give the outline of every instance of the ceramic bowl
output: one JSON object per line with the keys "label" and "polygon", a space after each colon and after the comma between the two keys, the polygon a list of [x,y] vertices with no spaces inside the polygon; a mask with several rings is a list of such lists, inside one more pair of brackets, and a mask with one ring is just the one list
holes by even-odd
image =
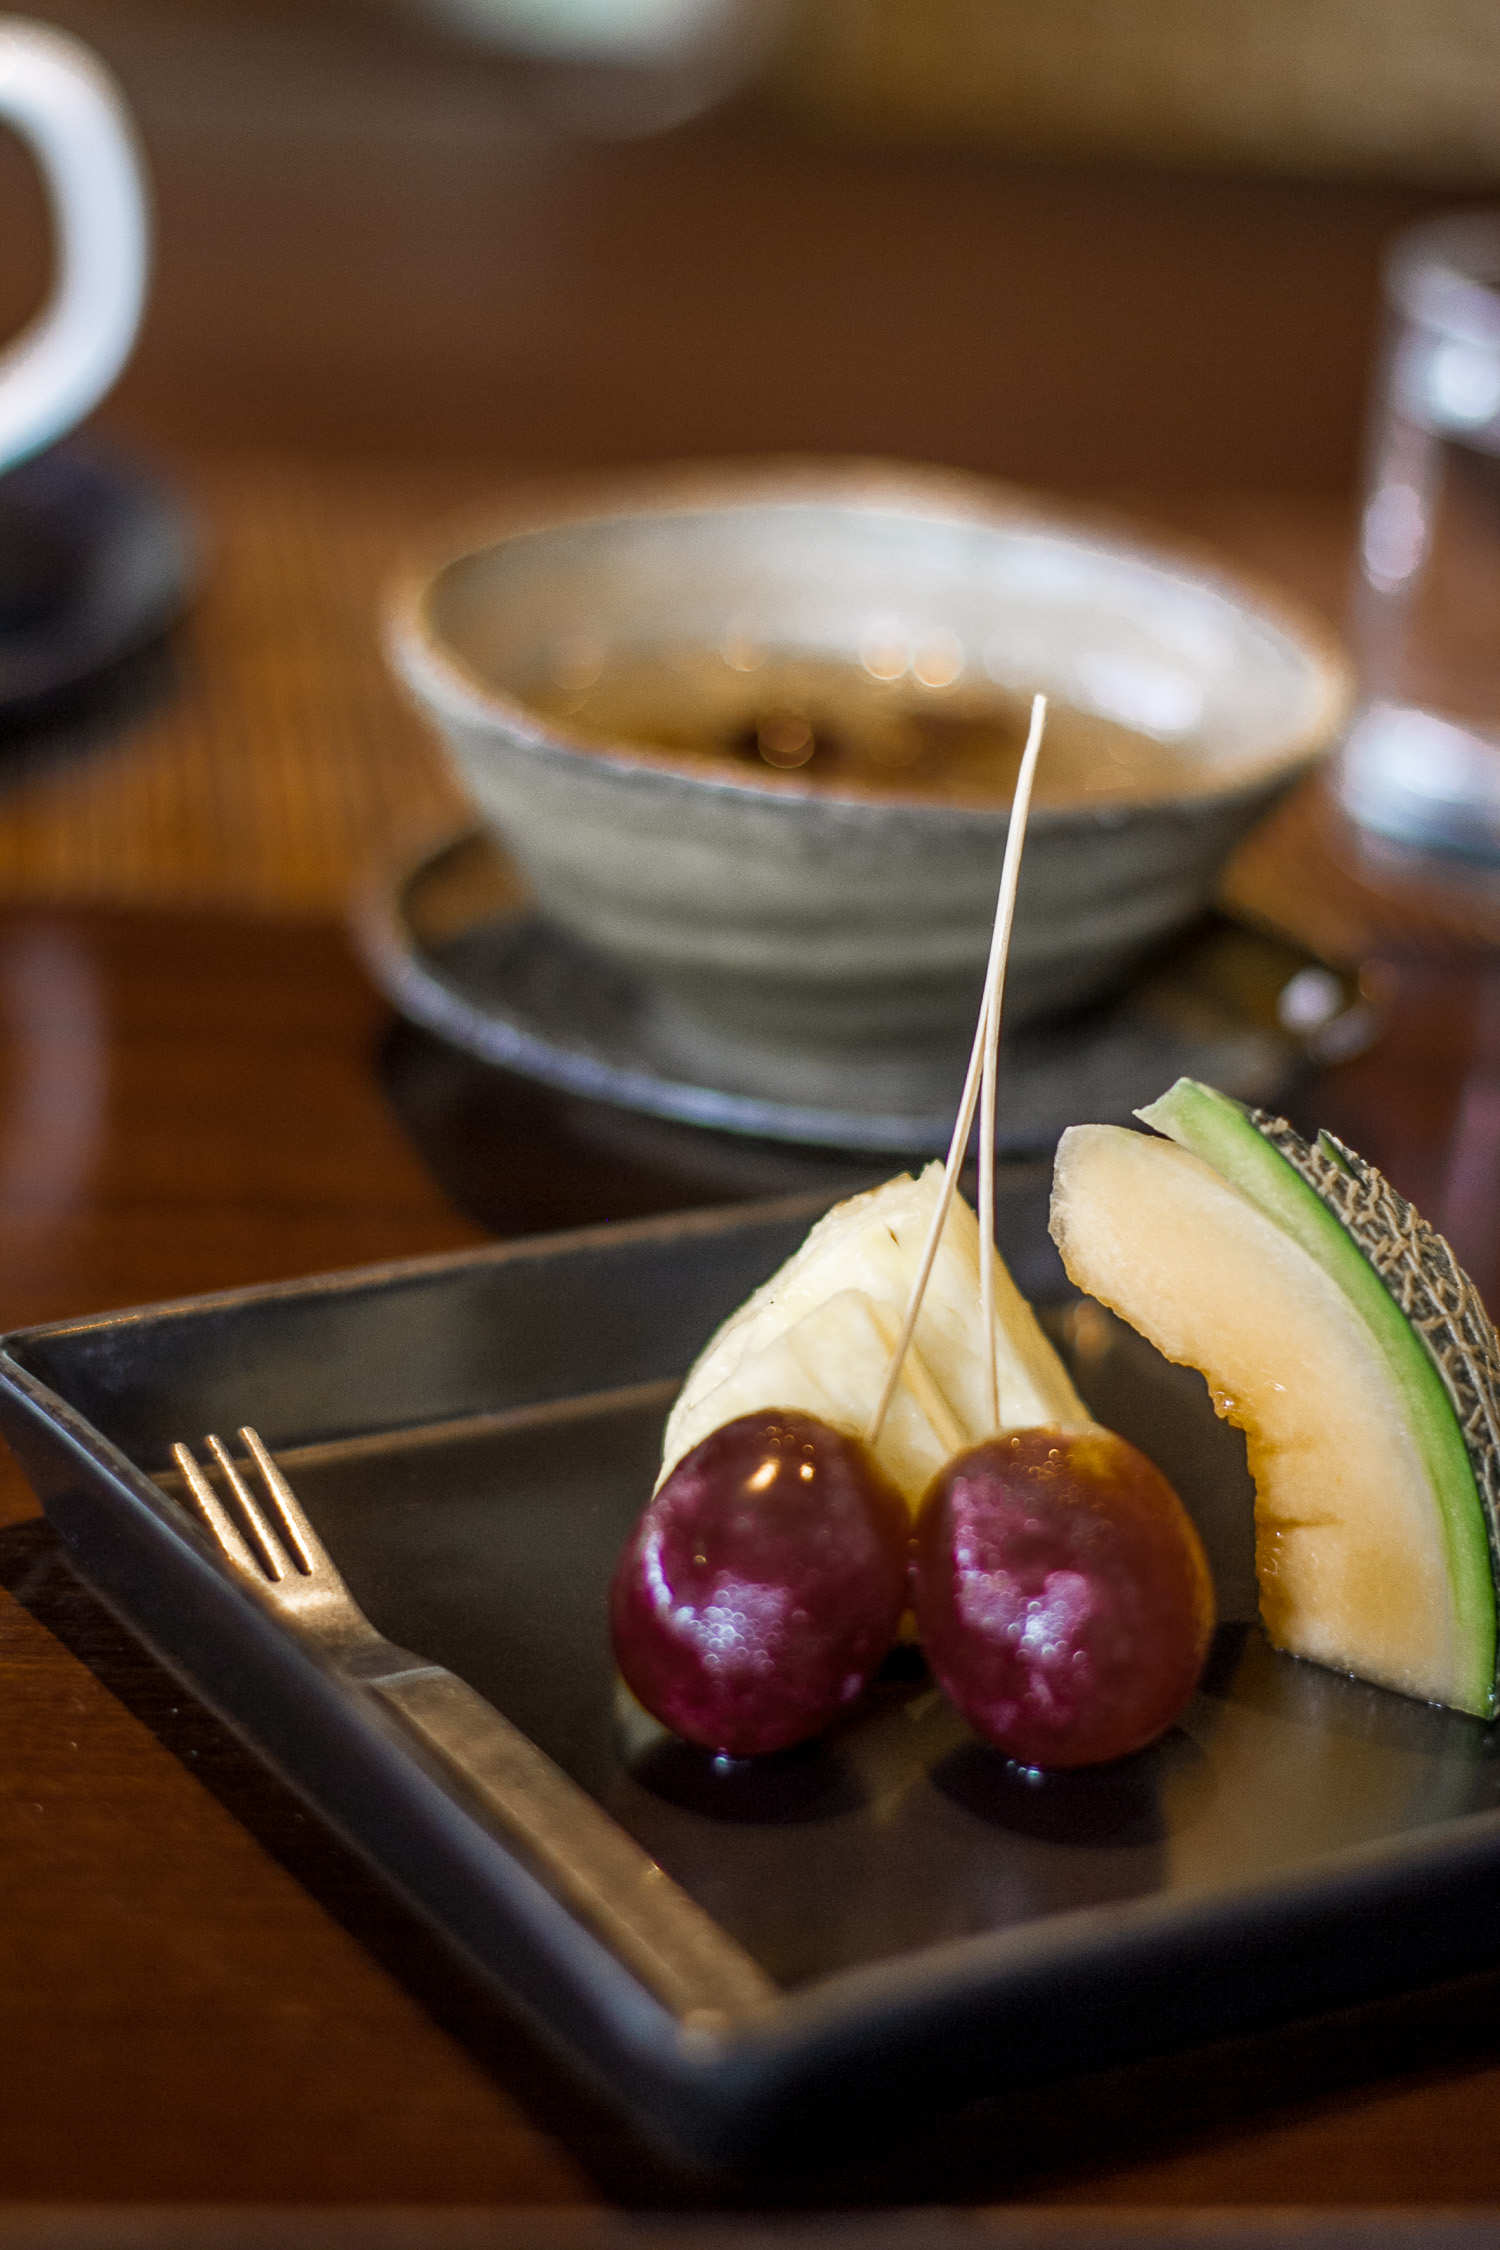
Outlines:
{"label": "ceramic bowl", "polygon": [[953,1041],[972,1025],[1007,828],[1007,803],[984,791],[940,801],[903,791],[899,777],[866,787],[621,741],[591,742],[527,705],[527,684],[557,649],[724,645],[750,621],[758,645],[860,662],[871,647],[944,650],[939,668],[1128,724],[1173,748],[1171,784],[1158,795],[1049,801],[1045,751],[1027,845],[1006,1002],[1011,1025],[1077,1008],[1105,993],[1209,903],[1222,862],[1248,828],[1331,743],[1346,707],[1346,668],[1325,631],[1289,604],[1145,535],[979,479],[879,464],[799,462],[704,466],[550,489],[456,535],[404,572],[388,613],[392,661],[440,732],[482,813],[526,871],[545,916],[640,977],[662,1011],[716,1038],[786,1049]]}

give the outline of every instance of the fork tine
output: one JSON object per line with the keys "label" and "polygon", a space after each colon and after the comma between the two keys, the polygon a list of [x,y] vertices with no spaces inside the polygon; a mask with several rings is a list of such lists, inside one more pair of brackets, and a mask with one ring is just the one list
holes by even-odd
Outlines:
{"label": "fork tine", "polygon": [[271,1526],[267,1521],[240,1470],[233,1461],[224,1443],[217,1435],[209,1434],[204,1441],[231,1490],[264,1560],[266,1571],[274,1581],[279,1581],[287,1575],[288,1559]]}
{"label": "fork tine", "polygon": [[237,1568],[253,1577],[263,1580],[265,1574],[240,1532],[224,1509],[196,1458],[186,1445],[179,1442],[172,1445],[172,1455],[199,1512],[228,1560]]}
{"label": "fork tine", "polygon": [[337,1577],[336,1569],[291,1488],[256,1431],[251,1426],[241,1426],[238,1435],[261,1475],[269,1498],[293,1547],[309,1576],[327,1572]]}

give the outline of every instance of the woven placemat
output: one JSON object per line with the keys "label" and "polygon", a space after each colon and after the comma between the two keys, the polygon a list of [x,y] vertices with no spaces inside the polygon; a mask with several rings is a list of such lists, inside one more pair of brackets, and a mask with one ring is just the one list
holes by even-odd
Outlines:
{"label": "woven placemat", "polygon": [[372,469],[281,459],[188,464],[175,479],[199,524],[206,548],[203,587],[161,661],[133,667],[75,723],[0,742],[0,897],[11,902],[209,908],[300,916],[342,913],[363,885],[463,817],[464,799],[433,739],[390,677],[379,646],[381,592],[404,545],[436,518],[475,495],[476,476],[459,468]]}
{"label": "woven placemat", "polygon": [[[176,479],[206,538],[204,585],[161,663],[131,673],[82,725],[0,743],[0,902],[237,911],[286,917],[343,917],[368,890],[469,817],[465,797],[435,738],[392,679],[379,644],[382,598],[402,552],[452,515],[471,515],[504,488],[504,473],[463,462],[400,466],[277,456],[188,462]],[[1225,885],[1230,902],[1334,954],[1357,955],[1394,934],[1492,944],[1500,938],[1500,891],[1449,877],[1438,884],[1375,864],[1321,788],[1294,798],[1240,854]],[[1223,496],[1148,501],[1144,512],[1212,543],[1337,618],[1348,568],[1348,509],[1320,498]]]}

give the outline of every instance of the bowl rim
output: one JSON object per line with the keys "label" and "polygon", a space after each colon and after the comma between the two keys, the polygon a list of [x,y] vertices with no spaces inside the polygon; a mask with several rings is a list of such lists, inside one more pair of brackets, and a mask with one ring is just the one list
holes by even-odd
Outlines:
{"label": "bowl rim", "polygon": [[531,752],[564,763],[586,758],[591,770],[645,776],[756,802],[812,803],[984,820],[1009,816],[1005,798],[977,790],[940,797],[888,782],[824,781],[803,773],[713,766],[699,756],[631,741],[584,738],[483,678],[438,631],[429,611],[439,583],[452,569],[512,540],[574,525],[821,501],[858,513],[904,512],[990,526],[1024,525],[1072,536],[1207,586],[1241,610],[1259,615],[1300,648],[1313,675],[1313,703],[1307,721],[1250,771],[1231,774],[1220,785],[1033,807],[1033,827],[1199,808],[1277,794],[1330,750],[1353,704],[1353,668],[1339,636],[1296,596],[1190,537],[1160,530],[1147,519],[973,472],[867,456],[750,455],[528,479],[496,496],[452,512],[409,545],[387,583],[383,640],[387,659],[427,715],[504,728]]}

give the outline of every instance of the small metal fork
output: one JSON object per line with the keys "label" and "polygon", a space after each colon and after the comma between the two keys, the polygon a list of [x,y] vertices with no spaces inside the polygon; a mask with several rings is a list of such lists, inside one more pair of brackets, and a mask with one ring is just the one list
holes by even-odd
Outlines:
{"label": "small metal fork", "polygon": [[238,1434],[263,1490],[259,1499],[218,1435],[204,1441],[241,1518],[237,1523],[189,1447],[177,1442],[171,1451],[190,1495],[232,1573],[290,1627],[317,1645],[342,1677],[379,1699],[473,1794],[515,1853],[560,1903],[607,1945],[687,2028],[706,2036],[726,2030],[734,2019],[763,2011],[777,1989],[752,1960],[585,1792],[479,1694],[447,1669],[416,1657],[380,1635],[355,1602],[288,1483],[254,1429],[242,1427]]}

